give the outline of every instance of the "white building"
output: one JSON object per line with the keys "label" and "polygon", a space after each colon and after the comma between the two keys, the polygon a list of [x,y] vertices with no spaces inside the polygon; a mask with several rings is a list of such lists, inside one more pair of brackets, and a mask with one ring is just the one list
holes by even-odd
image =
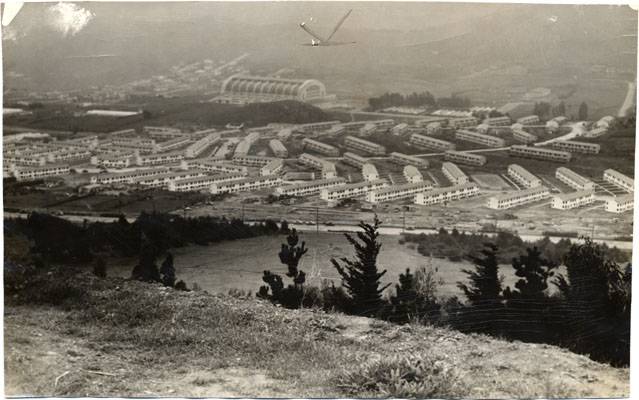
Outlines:
{"label": "white building", "polygon": [[580,207],[594,203],[595,197],[594,190],[586,190],[582,191],[578,191],[570,193],[561,194],[557,194],[552,197],[551,207],[555,209],[566,210],[575,208]]}
{"label": "white building", "polygon": [[138,178],[133,180],[133,184],[144,186],[153,187],[167,187],[171,182],[186,179],[205,176],[207,175],[206,171],[199,170],[195,170],[179,171],[175,171],[169,172],[162,174]]}
{"label": "white building", "polygon": [[478,125],[479,121],[474,117],[464,117],[460,118],[454,118],[448,119],[448,126],[454,129],[465,128],[476,126]]}
{"label": "white building", "polygon": [[419,170],[414,166],[410,165],[406,165],[403,170],[403,174],[405,178],[408,183],[417,183],[423,181],[423,176]]}
{"label": "white building", "polygon": [[100,166],[107,168],[114,168],[118,169],[122,168],[126,168],[133,164],[133,161],[135,157],[134,154],[125,154],[120,153],[116,154],[98,154],[91,157],[90,164]]}
{"label": "white building", "polygon": [[622,188],[627,191],[632,192],[634,191],[634,179],[631,178],[615,170],[611,169],[605,169],[603,176],[604,181],[611,183],[617,186]]}
{"label": "white building", "polygon": [[275,159],[264,165],[260,170],[260,176],[276,175],[282,171],[284,164],[284,162],[280,159]]}
{"label": "white building", "polygon": [[537,177],[524,168],[516,164],[510,164],[507,171],[509,177],[525,188],[533,188],[538,187],[542,185],[542,181]]}
{"label": "white building", "polygon": [[178,163],[184,160],[184,154],[181,150],[176,152],[172,152],[162,153],[153,154],[141,155],[139,153],[135,155],[135,164],[139,166],[148,166]]}
{"label": "white building", "polygon": [[15,177],[17,181],[24,181],[35,180],[49,177],[56,176],[66,175],[70,173],[70,169],[68,165],[55,165],[50,165],[40,166],[24,167],[14,168],[13,172]]}
{"label": "white building", "polygon": [[605,209],[607,212],[622,213],[626,211],[632,210],[634,207],[634,194],[626,194],[619,196],[611,197],[606,200]]}
{"label": "white building", "polygon": [[510,126],[512,122],[510,118],[507,116],[501,116],[499,117],[491,117],[484,119],[483,123],[490,126]]}
{"label": "white building", "polygon": [[421,148],[437,150],[439,151],[454,150],[456,145],[450,142],[438,139],[423,135],[417,134],[412,134],[409,140],[410,144],[414,145]]}
{"label": "white building", "polygon": [[582,137],[591,138],[595,138],[600,137],[604,135],[608,132],[607,128],[595,128],[584,133]]}
{"label": "white building", "polygon": [[424,168],[428,168],[429,164],[427,160],[417,157],[396,152],[392,152],[390,155],[390,161],[396,164],[403,165],[413,165],[417,167]]}
{"label": "white building", "polygon": [[103,173],[91,176],[90,180],[91,184],[99,184],[106,185],[122,183],[126,183],[130,184],[134,183],[137,179],[157,175],[165,174],[170,171],[166,168],[151,168],[149,169],[143,169],[130,172],[118,173]]}
{"label": "white building", "polygon": [[210,188],[211,194],[232,193],[247,191],[254,191],[276,186],[280,185],[282,181],[280,177],[274,175],[265,176],[252,178],[246,178],[234,181],[217,183],[212,184]]}
{"label": "white building", "polygon": [[328,201],[334,201],[342,199],[361,197],[372,191],[378,190],[388,186],[387,182],[384,180],[380,180],[376,181],[366,181],[350,184],[341,185],[323,189],[320,192],[320,199]]}
{"label": "white building", "polygon": [[520,129],[513,129],[512,131],[514,139],[520,142],[527,144],[535,142],[539,139],[538,138],[537,136]]}
{"label": "white building", "polygon": [[385,155],[386,151],[385,147],[375,143],[359,138],[352,136],[346,136],[344,140],[344,145],[348,148],[353,150],[357,150],[376,155]]}
{"label": "white building", "polygon": [[331,145],[330,145],[308,138],[301,140],[305,150],[309,149],[321,154],[333,157],[336,157],[340,155],[339,149]]}
{"label": "white building", "polygon": [[595,143],[582,142],[578,141],[555,141],[551,145],[555,148],[565,151],[577,153],[590,154],[598,154],[600,151],[600,145]]}
{"label": "white building", "polygon": [[350,165],[359,168],[364,167],[362,166],[369,162],[368,161],[365,157],[360,156],[357,154],[349,152],[344,152],[342,162],[348,165]]}
{"label": "white building", "polygon": [[212,145],[216,143],[220,140],[221,136],[221,132],[214,132],[209,134],[191,144],[186,148],[184,153],[186,158],[194,158],[200,155],[207,148]]}
{"label": "white building", "polygon": [[322,179],[328,179],[337,177],[337,173],[336,168],[334,164],[328,161],[318,157],[311,155],[307,153],[302,153],[298,158],[298,162],[303,165],[309,166],[309,167],[320,170],[322,175]]}
{"label": "white building", "polygon": [[234,155],[233,160],[232,158],[232,163],[251,167],[262,167],[266,165],[276,159],[272,157],[257,156],[247,155]]}
{"label": "white building", "polygon": [[454,164],[450,162],[443,162],[442,165],[442,171],[446,178],[454,185],[461,185],[469,182],[469,177]]}
{"label": "white building", "polygon": [[473,183],[468,183],[464,184],[447,187],[438,188],[424,192],[415,195],[414,203],[420,205],[430,205],[439,204],[471,197],[478,195],[480,192],[479,187]]}
{"label": "white building", "polygon": [[426,125],[426,134],[429,135],[434,135],[440,133],[442,130],[442,124],[439,122],[431,122]]}
{"label": "white building", "polygon": [[322,190],[346,184],[346,179],[339,177],[330,179],[325,179],[284,186],[276,187],[276,194],[283,196],[309,196],[318,194]]}
{"label": "white building", "polygon": [[509,155],[513,156],[559,162],[569,162],[571,159],[571,153],[562,151],[542,148],[538,147],[521,145],[512,145],[509,150]]}
{"label": "white building", "polygon": [[598,120],[595,124],[595,128],[604,128],[608,129],[614,124],[615,120],[616,119],[612,116],[606,116]]}
{"label": "white building", "polygon": [[432,183],[425,181],[415,183],[409,183],[398,185],[389,186],[375,191],[368,192],[366,197],[368,202],[373,203],[377,203],[402,199],[414,197],[417,194],[432,189]]}
{"label": "white building", "polygon": [[541,186],[538,187],[512,192],[491,196],[486,203],[487,207],[493,209],[507,209],[542,200],[547,198],[551,195],[547,187]]}
{"label": "white building", "polygon": [[173,150],[181,148],[186,146],[191,143],[191,139],[187,136],[178,136],[163,142],[159,142],[156,147],[158,152],[164,152]]}
{"label": "white building", "polygon": [[521,124],[522,125],[533,125],[540,124],[540,118],[536,115],[528,115],[530,116],[525,116],[517,119],[517,123]]}
{"label": "white building", "polygon": [[245,178],[244,174],[236,173],[228,173],[230,174],[207,175],[184,179],[175,180],[168,183],[168,190],[181,192],[188,191],[210,190],[210,186],[216,183],[233,181],[243,179]]}
{"label": "white building", "polygon": [[454,137],[458,140],[462,140],[467,141],[489,147],[501,147],[505,146],[505,142],[503,139],[493,136],[471,131],[465,130],[457,130]]}
{"label": "white building", "polygon": [[486,157],[482,155],[465,152],[460,151],[448,150],[445,153],[444,159],[448,161],[461,163],[464,164],[476,166],[480,166],[485,165],[487,161]]}
{"label": "white building", "polygon": [[51,163],[73,162],[74,161],[90,160],[92,155],[89,150],[79,149],[74,149],[72,150],[49,153],[47,156],[47,161]]}
{"label": "white building", "polygon": [[367,163],[363,165],[362,166],[362,175],[364,180],[369,181],[375,181],[379,180],[379,174],[376,167],[372,164],[371,163]]}
{"label": "white building", "polygon": [[284,158],[288,157],[288,151],[281,141],[276,139],[273,139],[269,141],[269,146],[271,150],[275,156],[280,158]]}
{"label": "white building", "polygon": [[248,171],[247,167],[229,164],[220,162],[203,160],[194,160],[196,161],[183,162],[182,169],[195,168],[201,169],[210,172],[233,173],[238,173],[244,175],[248,175]]}
{"label": "white building", "polygon": [[564,167],[561,167],[556,169],[555,177],[569,186],[577,190],[594,190],[595,186],[594,182],[580,175],[569,169]]}
{"label": "white building", "polygon": [[404,123],[401,123],[391,128],[391,133],[396,136],[399,136],[405,133],[408,129],[408,124]]}
{"label": "white building", "polygon": [[337,120],[331,120],[333,121],[318,122],[308,123],[297,125],[295,129],[304,133],[313,133],[317,132],[324,131],[331,129],[332,127],[341,123],[341,121]]}

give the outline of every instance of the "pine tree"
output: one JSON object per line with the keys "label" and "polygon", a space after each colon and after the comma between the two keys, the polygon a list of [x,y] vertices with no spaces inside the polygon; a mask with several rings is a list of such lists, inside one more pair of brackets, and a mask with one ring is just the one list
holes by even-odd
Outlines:
{"label": "pine tree", "polygon": [[461,289],[469,301],[471,306],[470,313],[467,317],[467,322],[471,330],[477,330],[492,334],[498,334],[501,330],[501,322],[503,309],[501,292],[502,292],[501,282],[498,275],[498,260],[497,255],[498,247],[491,243],[485,243],[480,257],[474,256],[469,257],[475,266],[475,271],[465,270],[462,271],[469,276],[470,286],[459,281],[457,286]]}
{"label": "pine tree", "polygon": [[138,263],[134,268],[132,272],[132,278],[135,279],[147,282],[160,282],[161,280],[157,265],[155,263],[157,253],[154,246],[147,242],[143,244],[140,254]]}
{"label": "pine tree", "polygon": [[289,308],[295,309],[301,307],[304,297],[304,285],[306,276],[304,272],[299,269],[299,264],[302,257],[308,250],[303,242],[299,246],[299,238],[295,229],[292,229],[287,237],[287,243],[281,245],[281,249],[278,255],[281,263],[287,266],[286,276],[292,279],[293,284],[285,288],[281,276],[264,270],[263,281],[269,286],[261,286],[256,297],[264,298]]}
{"label": "pine tree", "polygon": [[174,265],[173,260],[173,255],[169,252],[167,255],[160,268],[161,280],[164,285],[168,287],[174,287],[175,285],[176,277]]}
{"label": "pine tree", "polygon": [[504,292],[506,298],[516,299],[537,300],[542,299],[546,297],[546,290],[548,287],[548,279],[554,276],[554,270],[559,266],[542,257],[541,253],[537,247],[525,249],[528,253],[512,260],[512,265],[515,270],[515,275],[521,278],[515,284],[516,290],[512,290],[508,286]]}
{"label": "pine tree", "polygon": [[500,302],[502,289],[500,280],[498,274],[497,246],[491,243],[484,243],[484,249],[480,252],[484,257],[471,256],[470,258],[475,266],[475,271],[465,270],[461,271],[467,274],[471,282],[470,286],[459,282],[457,286],[462,290],[472,305],[479,306]]}
{"label": "pine tree", "polygon": [[106,278],[107,276],[107,270],[106,263],[103,258],[99,257],[101,258],[97,258],[93,268],[93,273],[98,277],[102,278]]}
{"label": "pine tree", "polygon": [[376,316],[385,304],[382,298],[382,292],[391,284],[381,287],[380,279],[387,271],[378,272],[377,259],[381,246],[377,239],[379,235],[378,230],[380,223],[379,219],[375,216],[373,225],[367,224],[362,221],[358,224],[362,231],[356,233],[359,241],[348,234],[344,234],[346,238],[356,250],[356,260],[341,258],[342,265],[335,259],[330,260],[342,278],[343,282],[350,296],[352,312],[358,315]]}

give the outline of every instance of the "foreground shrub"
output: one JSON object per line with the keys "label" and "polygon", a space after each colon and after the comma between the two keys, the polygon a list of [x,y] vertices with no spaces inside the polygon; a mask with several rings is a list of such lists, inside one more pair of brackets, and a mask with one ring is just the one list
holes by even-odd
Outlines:
{"label": "foreground shrub", "polygon": [[361,397],[366,396],[376,397],[380,396],[398,398],[438,398],[459,396],[463,391],[463,386],[455,374],[451,365],[447,365],[445,360],[438,357],[423,355],[394,356],[353,363],[357,366],[351,370],[346,370],[337,377],[338,385],[350,395]]}

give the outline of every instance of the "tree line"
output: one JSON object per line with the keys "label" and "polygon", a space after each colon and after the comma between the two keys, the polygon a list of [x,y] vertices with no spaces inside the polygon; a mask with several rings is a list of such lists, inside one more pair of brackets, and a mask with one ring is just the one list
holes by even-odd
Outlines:
{"label": "tree line", "polygon": [[431,92],[426,91],[420,93],[414,92],[410,94],[406,95],[399,93],[385,93],[378,97],[369,98],[368,102],[370,110],[378,110],[386,108],[399,106],[414,107],[435,107],[458,108],[467,108],[471,106],[470,98],[462,97],[453,94],[449,97],[444,97],[436,98]]}
{"label": "tree line", "polygon": [[[413,272],[409,267],[399,277],[399,281],[386,297],[383,292],[391,285],[380,281],[387,271],[378,269],[377,258],[382,246],[378,239],[380,222],[375,216],[373,223],[359,223],[361,230],[354,235],[346,233],[345,238],[353,246],[354,258],[331,259],[331,263],[342,279],[341,286],[323,283],[320,288],[305,285],[305,274],[298,265],[308,249],[294,230],[290,232],[279,253],[280,261],[287,267],[285,276],[292,281],[287,285],[279,274],[264,270],[263,280],[266,284],[259,289],[256,296],[288,308],[315,307],[343,312],[348,314],[378,318],[397,323],[418,323],[446,326],[465,332],[478,332],[508,339],[558,345],[614,365],[629,365],[631,280],[631,265],[621,266],[611,259],[605,247],[586,238],[583,243],[570,243],[559,260],[549,260],[537,246],[528,247],[509,261],[518,279],[513,287],[505,286],[499,273],[500,268],[501,248],[494,242],[484,242],[480,250],[467,255],[474,268],[463,270],[468,279],[457,283],[465,302],[454,296],[443,301],[436,295],[439,282],[434,271],[422,267]],[[566,275],[557,272],[560,264],[566,267]]]}

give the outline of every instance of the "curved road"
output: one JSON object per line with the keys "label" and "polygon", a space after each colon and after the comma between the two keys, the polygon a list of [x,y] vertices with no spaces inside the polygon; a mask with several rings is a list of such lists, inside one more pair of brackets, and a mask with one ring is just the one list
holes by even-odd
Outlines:
{"label": "curved road", "polygon": [[636,87],[635,82],[628,82],[628,90],[625,98],[623,103],[618,112],[617,117],[625,117],[628,111],[633,105],[636,91]]}

